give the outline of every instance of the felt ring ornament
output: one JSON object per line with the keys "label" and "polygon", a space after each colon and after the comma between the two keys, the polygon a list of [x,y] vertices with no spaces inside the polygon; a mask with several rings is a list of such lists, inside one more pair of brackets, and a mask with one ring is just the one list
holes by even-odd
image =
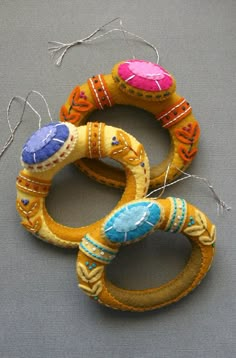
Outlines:
{"label": "felt ring ornament", "polygon": [[[80,288],[93,299],[104,305],[115,309],[133,311],[145,311],[159,308],[178,301],[192,291],[203,279],[211,265],[215,249],[216,231],[214,226],[204,213],[184,200],[178,198],[170,197],[165,199],[145,199],[133,201],[115,210],[105,221],[101,230],[85,236],[81,242],[77,262],[77,271]],[[118,287],[106,278],[106,267],[115,257],[121,245],[136,242],[157,229],[174,233],[172,234],[182,233],[188,238],[192,245],[191,255],[184,269],[172,280],[158,287],[142,290],[129,290]]]}
{"label": "felt ring ornament", "polygon": [[[187,100],[179,95],[175,92],[176,84],[174,77],[162,67],[153,63],[135,59],[119,62],[114,67],[111,74],[105,75],[99,75],[89,78],[87,82],[74,88],[66,102],[62,107],[60,113],[60,120],[64,122],[70,122],[78,126],[86,123],[91,113],[96,110],[103,110],[117,104],[122,105],[129,105],[143,109],[153,114],[163,127],[167,129],[170,135],[172,143],[168,156],[164,161],[150,168],[150,188],[154,188],[163,184],[167,167],[171,163],[172,165],[169,171],[167,181],[170,182],[176,178],[181,173],[178,168],[184,170],[189,166],[196,154],[198,149],[198,141],[200,134],[200,130],[199,125],[192,113],[192,109]],[[103,183],[116,187],[125,187],[126,183],[124,172],[121,169],[115,168],[97,159],[83,158],[75,163],[88,175]]]}
{"label": "felt ring ornament", "polygon": [[95,158],[109,157],[119,162],[124,166],[127,177],[127,184],[121,199],[117,205],[116,208],[131,200],[139,199],[146,195],[149,184],[149,164],[147,156],[142,145],[133,137],[121,129],[109,126],[102,123],[92,123],[76,128],[73,124],[56,122],[47,125],[38,130],[28,139],[23,147],[21,158],[24,169],[18,175],[16,184],[17,190],[17,194],[16,207],[22,219],[22,225],[33,234],[41,239],[56,245],[66,247],[78,247],[81,240],[84,235],[100,228],[104,222],[105,217],[96,222],[84,227],[78,228],[73,228],[62,225],[56,222],[48,213],[45,204],[45,199],[49,192],[52,179],[64,166],[77,160],[84,157]]}

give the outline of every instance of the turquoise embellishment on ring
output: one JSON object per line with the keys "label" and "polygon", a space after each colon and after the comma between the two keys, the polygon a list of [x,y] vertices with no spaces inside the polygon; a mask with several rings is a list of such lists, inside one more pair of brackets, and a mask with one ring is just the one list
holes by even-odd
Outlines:
{"label": "turquoise embellishment on ring", "polygon": [[179,232],[181,231],[187,216],[187,205],[185,200],[183,199],[172,197],[167,198],[170,200],[171,206],[171,214],[165,229],[163,230],[168,231],[174,233]]}
{"label": "turquoise embellishment on ring", "polygon": [[131,241],[139,238],[145,235],[149,232],[160,222],[161,216],[161,210],[160,205],[153,201],[146,200],[142,200],[127,204],[119,209],[105,222],[104,227],[104,234],[107,239],[113,243],[122,243]]}

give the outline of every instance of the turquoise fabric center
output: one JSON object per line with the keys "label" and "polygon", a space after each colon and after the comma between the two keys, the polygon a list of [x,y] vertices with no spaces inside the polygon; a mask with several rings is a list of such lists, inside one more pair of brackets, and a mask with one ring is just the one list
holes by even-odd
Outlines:
{"label": "turquoise fabric center", "polygon": [[120,243],[135,240],[145,235],[152,230],[155,225],[160,221],[161,211],[160,206],[156,202],[152,201],[140,201],[128,204],[124,206],[119,210],[109,219],[105,222],[104,229],[105,235],[107,239],[114,243]]}

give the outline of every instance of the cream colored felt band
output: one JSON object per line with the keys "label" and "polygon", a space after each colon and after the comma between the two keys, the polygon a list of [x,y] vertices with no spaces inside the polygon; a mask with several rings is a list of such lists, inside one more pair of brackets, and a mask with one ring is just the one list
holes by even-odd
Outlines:
{"label": "cream colored felt band", "polygon": [[[147,156],[141,144],[133,137],[121,129],[109,126],[106,126],[102,123],[88,123],[87,125],[76,128],[73,124],[67,123],[66,125],[69,129],[69,134],[68,139],[59,151],[42,163],[37,163],[28,165],[20,173],[17,179],[17,199],[16,206],[19,214],[22,219],[22,225],[29,231],[43,240],[58,246],[67,247],[78,247],[81,240],[86,234],[100,228],[106,218],[103,218],[96,222],[86,226],[78,228],[74,228],[62,225],[58,223],[48,214],[45,202],[45,197],[47,196],[51,182],[56,174],[66,165],[86,156],[92,157],[109,157],[121,163],[125,168],[127,180],[127,185],[121,198],[115,208],[131,200],[142,198],[147,192],[149,184],[149,164]],[[73,142],[73,145],[67,146]]]}
{"label": "cream colored felt band", "polygon": [[[117,73],[120,62],[114,68],[111,74],[94,76],[88,80],[88,82],[76,87],[72,92],[66,102],[62,107],[60,115],[61,121],[70,121],[77,126],[84,124],[88,120],[91,113],[97,109],[102,110],[117,104],[133,106],[143,109],[153,114],[169,132],[171,140],[171,146],[167,157],[160,163],[151,167],[150,174],[150,188],[154,188],[163,185],[167,168],[171,164],[167,179],[167,182],[171,182],[180,175],[179,169],[184,170],[189,166],[197,153],[200,133],[199,125],[192,113],[191,107],[187,101],[175,92],[175,80],[171,92],[168,97],[164,97],[160,100],[150,100],[149,94],[144,91],[139,91],[137,95],[120,88],[121,84],[117,79]],[[83,172],[101,183],[120,188],[124,188],[126,184],[125,174],[122,170],[113,167],[96,159],[92,161],[82,157],[76,164]],[[74,100],[75,96],[77,100],[76,105],[74,105]],[[81,107],[77,106],[81,101]]]}
{"label": "cream colored felt band", "polygon": [[[135,201],[116,210],[110,215],[105,223],[101,232],[97,232],[93,237],[97,242],[106,243],[107,246],[115,244],[109,240],[116,240],[123,237],[130,240],[130,244],[136,240],[135,232],[144,234],[143,237],[154,230],[158,229],[163,231],[180,232],[186,236],[190,241],[192,245],[192,251],[191,256],[183,271],[172,280],[159,287],[143,290],[128,290],[120,288],[113,284],[107,279],[105,271],[106,265],[93,258],[89,257],[85,252],[80,251],[78,255],[77,266],[77,272],[79,281],[79,285],[86,294],[103,305],[116,309],[134,311],[144,311],[159,308],[178,301],[197,287],[206,274],[210,267],[214,256],[216,235],[215,227],[203,212],[181,199],[175,198],[166,198],[168,199],[146,200]],[[85,280],[82,271],[86,271],[85,267],[89,260],[90,269],[89,274],[92,279]],[[130,219],[132,210],[136,210],[136,215],[140,215],[141,220],[135,222]],[[178,206],[178,208],[182,213],[176,221],[175,202]],[[130,221],[130,228],[127,234],[123,236],[122,230],[127,232],[128,228],[126,220]],[[93,275],[93,264],[99,272],[95,279],[96,270]],[[107,224],[113,228],[107,233],[105,229]],[[150,203],[154,203],[152,209],[150,209]],[[147,221],[151,224],[148,230]],[[179,222],[181,217],[183,217],[183,221]],[[118,246],[125,242],[119,242]],[[160,210],[158,215],[157,206]],[[119,221],[122,216],[123,222]],[[174,225],[175,221],[178,226]]]}

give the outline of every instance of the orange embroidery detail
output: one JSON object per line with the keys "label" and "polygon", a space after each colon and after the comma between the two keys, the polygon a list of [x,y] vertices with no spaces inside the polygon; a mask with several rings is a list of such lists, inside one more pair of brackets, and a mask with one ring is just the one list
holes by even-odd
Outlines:
{"label": "orange embroidery detail", "polygon": [[189,123],[187,126],[180,129],[179,128],[175,130],[175,134],[178,140],[183,143],[187,144],[191,144],[196,143],[199,138],[200,134],[200,128],[197,122],[193,122],[195,123]]}
{"label": "orange embroidery detail", "polygon": [[81,117],[80,113],[76,112],[69,113],[65,105],[64,104],[61,108],[60,113],[60,120],[63,122],[69,122],[73,124],[74,124],[79,121],[80,117]]}
{"label": "orange embroidery detail", "polygon": [[34,221],[30,220],[29,219],[26,223],[26,221],[22,221],[21,224],[29,231],[35,233],[37,233],[40,229],[42,225],[42,221],[40,217],[37,217]]}
{"label": "orange embroidery detail", "polygon": [[88,123],[87,124],[87,138],[88,142],[87,147],[88,148],[87,155],[90,158],[100,158],[104,156],[103,152],[104,134],[104,129],[105,125],[104,123],[90,122]]}
{"label": "orange embroidery detail", "polygon": [[42,197],[46,197],[49,191],[51,184],[51,182],[44,180],[28,176],[22,170],[17,178],[16,185],[17,189],[21,191],[35,196]]}
{"label": "orange embroidery detail", "polygon": [[192,112],[192,109],[189,103],[183,98],[181,98],[178,102],[173,105],[157,115],[156,114],[156,119],[160,121],[163,127],[168,128],[174,125],[180,121]]}
{"label": "orange embroidery detail", "polygon": [[95,102],[98,109],[103,109],[107,107],[112,107],[113,103],[113,102],[104,78],[103,75],[100,74],[98,75],[88,79],[88,83],[91,93],[93,96]]}
{"label": "orange embroidery detail", "polygon": [[144,149],[142,145],[140,144],[137,149],[138,150],[134,150],[131,145],[130,138],[122,131],[117,131],[116,137],[119,144],[117,145],[116,145],[115,149],[111,151],[111,157],[114,157],[114,159],[120,158],[128,164],[135,166],[143,162],[144,158]]}
{"label": "orange embroidery detail", "polygon": [[28,219],[29,218],[35,216],[38,211],[40,207],[40,204],[38,199],[33,201],[28,201],[26,204],[21,201],[22,200],[17,200],[16,205],[17,211],[19,212],[20,216],[22,216]]}
{"label": "orange embroidery detail", "polygon": [[198,149],[196,148],[191,149],[191,146],[189,151],[184,145],[179,145],[178,150],[180,157],[186,162],[192,161],[192,160],[195,156],[197,153]]}
{"label": "orange embroidery detail", "polygon": [[79,86],[78,86],[73,89],[73,90],[70,95],[68,100],[70,106],[68,110],[64,104],[61,108],[60,113],[60,120],[65,122],[69,122],[73,124],[77,123],[80,119],[81,115],[81,112],[87,112],[93,109],[94,105],[90,102],[88,101],[86,96],[85,93],[81,92]]}

